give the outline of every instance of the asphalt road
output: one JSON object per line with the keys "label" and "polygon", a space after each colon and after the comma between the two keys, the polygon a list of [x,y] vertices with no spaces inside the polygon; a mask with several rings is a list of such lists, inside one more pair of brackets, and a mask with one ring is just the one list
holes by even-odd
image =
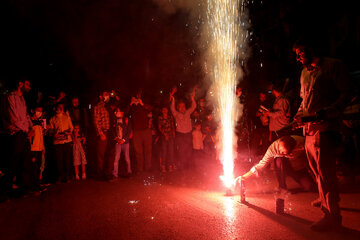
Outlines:
{"label": "asphalt road", "polygon": [[[0,203],[0,240],[47,239],[84,239],[88,240],[97,239],[216,239],[340,239],[360,239],[360,192],[353,188],[346,193],[341,193],[341,203],[344,229],[340,232],[317,233],[313,232],[309,228],[312,222],[320,219],[322,215],[319,209],[310,206],[310,202],[316,198],[316,193],[299,193],[285,196],[285,215],[279,215],[275,213],[275,195],[273,190],[276,185],[274,179],[270,176],[248,182],[247,187],[247,204],[239,203],[239,193],[235,192],[234,196],[224,196],[225,191],[215,173],[176,172],[163,174],[157,173],[145,173],[128,179],[124,178],[112,183],[90,179],[82,181],[53,185],[45,192],[41,196],[15,199],[5,203]],[[297,186],[289,180],[290,185]]]}

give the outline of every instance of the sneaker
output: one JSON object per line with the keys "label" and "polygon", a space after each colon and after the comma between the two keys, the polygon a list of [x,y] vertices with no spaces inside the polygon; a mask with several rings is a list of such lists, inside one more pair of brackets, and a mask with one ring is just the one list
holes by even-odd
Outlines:
{"label": "sneaker", "polygon": [[107,179],[107,181],[111,183],[117,181],[117,178],[114,177],[112,178]]}
{"label": "sneaker", "polygon": [[82,180],[86,180],[86,174],[82,174]]}
{"label": "sneaker", "polygon": [[76,180],[80,180],[80,179],[79,175],[76,175],[75,178]]}
{"label": "sneaker", "polygon": [[48,187],[52,184],[48,183],[42,183],[41,182],[40,187]]}
{"label": "sneaker", "polygon": [[315,199],[315,200],[311,202],[311,204],[313,207],[320,208],[321,206],[321,200],[322,199],[319,198]]}
{"label": "sneaker", "polygon": [[32,191],[27,191],[29,192],[25,193],[23,197],[25,198],[32,197],[37,197],[41,195],[41,191],[39,190],[30,190]]}
{"label": "sneaker", "polygon": [[341,216],[336,217],[332,216],[326,216],[320,220],[312,225],[311,228],[311,230],[318,232],[336,231],[337,230],[341,228],[341,223],[342,219]]}

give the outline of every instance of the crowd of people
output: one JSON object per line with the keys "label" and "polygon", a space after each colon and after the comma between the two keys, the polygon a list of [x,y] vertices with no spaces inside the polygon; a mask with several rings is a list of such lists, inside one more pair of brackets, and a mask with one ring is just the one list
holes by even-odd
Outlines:
{"label": "crowd of people", "polygon": [[[15,193],[22,195],[39,194],[46,189],[52,178],[56,184],[88,179],[87,164],[90,159],[94,160],[95,177],[111,182],[115,181],[120,177],[129,177],[135,174],[156,170],[163,173],[204,167],[206,163],[218,163],[216,151],[216,136],[217,126],[214,116],[213,106],[207,102],[205,97],[196,98],[196,87],[184,98],[179,97],[176,86],[171,91],[161,106],[152,106],[144,101],[142,90],[137,91],[128,103],[121,100],[115,91],[104,90],[99,94],[97,104],[90,109],[82,106],[78,97],[74,96],[68,102],[66,92],[60,92],[58,97],[45,102],[42,94],[38,94],[38,99],[30,101],[25,96],[31,89],[30,79],[23,79],[18,82],[16,89],[5,96],[2,106],[2,115],[3,121],[2,142],[6,152],[0,166],[0,195],[5,199]],[[240,131],[238,138],[241,142],[242,129],[248,129],[248,142],[252,155],[262,155],[262,159],[242,178],[247,179],[262,172],[267,165],[273,162],[280,189],[287,190],[286,176],[291,176],[307,191],[313,190],[317,183],[322,208],[326,216],[312,228],[320,231],[329,226],[338,226],[341,222],[336,174],[339,166],[341,139],[347,137],[342,135],[339,115],[350,102],[351,94],[346,69],[340,61],[321,57],[305,42],[300,41],[294,48],[297,58],[304,66],[301,76],[301,87],[300,94],[302,101],[296,115],[290,99],[286,96],[283,85],[275,84],[270,88],[259,92],[256,106],[248,110],[243,95],[243,89],[237,88],[236,94],[240,102],[244,104],[244,113],[239,121]],[[314,121],[304,121],[308,116],[314,117]],[[89,148],[89,142],[93,142],[93,146]]]}
{"label": "crowd of people", "polygon": [[36,99],[30,98],[31,84],[30,79],[22,79],[17,82],[17,88],[2,97],[2,127],[1,138],[6,154],[0,166],[1,176],[1,195],[5,199],[15,193],[19,195],[38,195],[52,183],[67,183],[72,181],[85,180],[89,176],[87,162],[92,162],[93,177],[111,182],[115,181],[120,177],[130,177],[141,172],[158,171],[164,173],[193,168],[206,157],[215,162],[215,140],[216,125],[213,120],[211,109],[207,106],[205,98],[200,98],[197,105],[195,98],[196,87],[190,95],[191,107],[187,108],[186,96],[182,99],[176,95],[177,87],[172,89],[167,100],[160,106],[154,107],[142,101],[142,90],[137,91],[128,103],[121,100],[114,90],[103,90],[99,94],[97,103],[91,107],[84,107],[77,96],[73,96],[69,101],[66,93],[61,91],[58,97],[48,97],[49,101],[44,101],[43,94],[38,94]]}

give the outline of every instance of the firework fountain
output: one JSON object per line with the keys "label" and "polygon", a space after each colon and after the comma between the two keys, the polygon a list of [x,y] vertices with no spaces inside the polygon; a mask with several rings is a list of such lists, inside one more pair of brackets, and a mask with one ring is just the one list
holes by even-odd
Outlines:
{"label": "firework fountain", "polygon": [[215,107],[215,116],[218,117],[219,125],[217,145],[218,155],[223,167],[223,175],[220,177],[226,187],[231,188],[234,183],[234,160],[236,156],[236,146],[235,125],[238,118],[242,112],[242,107],[235,95],[236,85],[243,75],[240,66],[243,66],[246,58],[246,41],[250,35],[247,29],[249,22],[247,17],[246,6],[250,2],[242,0],[154,0],[164,11],[170,14],[175,13],[177,9],[182,9],[190,12],[190,19],[194,20],[194,32],[199,40],[199,48],[202,54],[205,65],[205,71],[212,84],[210,88],[209,95],[211,101]]}
{"label": "firework fountain", "polygon": [[237,83],[242,74],[241,70],[239,66],[241,62],[239,53],[242,47],[243,39],[243,32],[240,19],[243,12],[243,4],[238,0],[208,0],[207,9],[207,13],[208,27],[207,25],[208,46],[207,63],[212,83],[211,91],[215,97],[216,114],[219,118],[218,147],[218,154],[223,167],[223,175],[220,177],[226,187],[230,189],[234,182],[234,160],[236,156],[236,146],[235,125],[241,111],[241,107],[235,93]]}

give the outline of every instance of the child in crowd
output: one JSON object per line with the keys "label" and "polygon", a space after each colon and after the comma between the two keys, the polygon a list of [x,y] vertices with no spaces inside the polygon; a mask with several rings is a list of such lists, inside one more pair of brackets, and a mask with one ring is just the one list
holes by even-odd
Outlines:
{"label": "child in crowd", "polygon": [[161,111],[161,115],[158,118],[158,127],[160,135],[161,154],[160,161],[160,167],[162,172],[166,172],[167,170],[171,173],[174,169],[175,171],[174,158],[174,147],[175,127],[174,120],[167,107],[162,107]]}
{"label": "child in crowd", "polygon": [[216,131],[216,125],[213,118],[213,114],[210,112],[206,115],[206,120],[203,122],[202,126],[203,126],[204,142],[204,152],[209,159],[215,161],[216,155],[215,135]]}
{"label": "child in crowd", "polygon": [[79,171],[79,167],[81,164],[81,169],[82,173],[81,175],[81,179],[85,180],[86,178],[86,169],[85,167],[87,163],[85,152],[83,147],[86,141],[86,138],[80,133],[80,129],[79,125],[75,125],[74,127],[73,134],[73,161],[75,173],[75,178],[76,180],[80,180]]}
{"label": "child in crowd", "polygon": [[45,123],[43,118],[42,120],[43,112],[43,108],[39,106],[35,108],[34,114],[30,117],[33,125],[32,132],[32,136],[30,140],[31,146],[31,172],[28,177],[32,179],[28,183],[32,186],[29,186],[31,191],[40,191],[40,181],[41,175],[40,168],[42,160],[42,156],[44,155],[45,151],[44,141],[43,134],[46,127]]}
{"label": "child in crowd", "polygon": [[132,173],[129,150],[129,142],[132,136],[132,133],[131,126],[129,122],[128,118],[124,118],[124,112],[118,107],[116,107],[115,112],[116,121],[115,122],[115,154],[114,165],[113,176],[118,179],[118,175],[119,161],[121,156],[121,152],[124,152],[125,159],[127,166],[127,176],[131,175]]}
{"label": "child in crowd", "polygon": [[196,122],[194,126],[194,130],[192,132],[193,153],[193,161],[197,164],[199,164],[199,161],[201,161],[203,156],[204,142],[205,135],[203,134],[201,130],[202,126],[200,122]]}

